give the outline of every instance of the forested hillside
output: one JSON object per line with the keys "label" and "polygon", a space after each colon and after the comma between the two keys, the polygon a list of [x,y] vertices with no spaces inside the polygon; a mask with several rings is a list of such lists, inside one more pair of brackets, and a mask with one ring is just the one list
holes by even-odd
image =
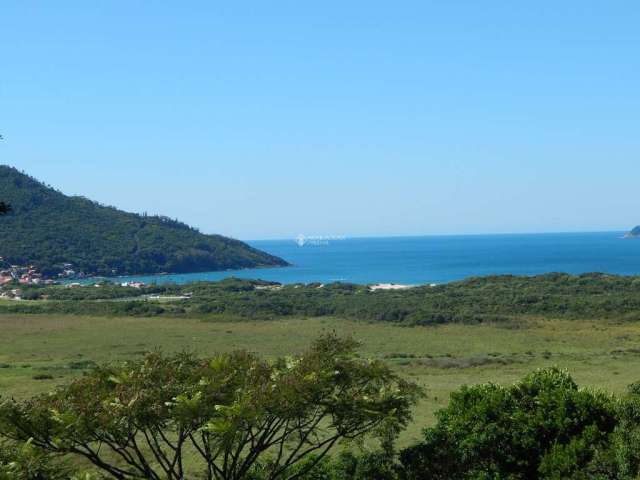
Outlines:
{"label": "forested hillside", "polygon": [[176,273],[287,265],[284,260],[255,249],[240,241],[217,235],[205,235],[179,221],[159,216],[147,216],[124,212],[112,207],[104,206],[85,198],[68,196],[9,166],[0,166],[0,199],[10,205],[12,210],[0,220],[0,254],[6,262],[19,265],[32,264],[44,273],[50,275],[58,274],[68,263],[75,272],[103,275],[172,272]]}

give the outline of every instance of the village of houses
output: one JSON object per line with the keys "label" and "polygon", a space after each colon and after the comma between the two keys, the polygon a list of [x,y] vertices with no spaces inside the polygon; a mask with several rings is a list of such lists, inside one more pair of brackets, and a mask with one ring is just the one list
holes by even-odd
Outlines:
{"label": "village of houses", "polygon": [[16,282],[21,285],[32,285],[51,284],[55,282],[49,279],[44,279],[41,273],[33,266],[8,265],[0,269],[0,286],[2,286]]}
{"label": "village of houses", "polygon": [[[20,287],[28,286],[51,285],[58,284],[60,281],[84,277],[73,270],[73,265],[68,263],[64,265],[64,270],[58,274],[58,279],[47,278],[33,265],[24,266],[18,265],[10,265],[0,256],[0,299],[22,300]],[[125,282],[120,285],[124,287],[142,288],[146,285],[141,282]],[[65,283],[66,288],[77,288],[83,285],[78,282]],[[101,286],[100,284],[94,284],[95,288]]]}
{"label": "village of houses", "polygon": [[21,292],[20,288],[10,288],[17,284],[22,286],[31,285],[40,285],[55,284],[54,280],[44,278],[42,274],[33,266],[7,265],[2,266],[4,261],[0,256],[0,265],[2,269],[0,269],[0,288],[3,288],[0,292],[0,298],[11,299],[20,299]]}

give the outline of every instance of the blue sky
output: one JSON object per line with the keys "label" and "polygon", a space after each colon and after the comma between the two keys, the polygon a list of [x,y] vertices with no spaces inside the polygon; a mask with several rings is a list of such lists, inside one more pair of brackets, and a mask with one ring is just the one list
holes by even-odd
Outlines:
{"label": "blue sky", "polygon": [[198,2],[86,1],[36,2],[7,0],[0,6],[0,134],[0,163],[13,165],[70,194],[81,194],[130,211],[160,213],[185,220],[203,230],[248,239],[291,237],[297,235],[392,235],[617,230],[640,223],[640,3],[633,1],[447,1]]}

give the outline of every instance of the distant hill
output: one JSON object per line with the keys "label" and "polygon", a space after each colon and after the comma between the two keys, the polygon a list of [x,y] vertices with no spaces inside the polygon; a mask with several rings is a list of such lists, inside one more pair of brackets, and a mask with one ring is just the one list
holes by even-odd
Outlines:
{"label": "distant hill", "polygon": [[0,254],[7,263],[23,265],[32,264],[47,275],[54,275],[64,270],[66,264],[71,264],[74,271],[94,275],[119,275],[162,272],[181,273],[272,266],[287,266],[286,261],[251,247],[243,242],[218,235],[205,235],[181,222],[160,216],[147,216],[124,212],[115,208],[102,205],[82,197],[68,196],[11,167],[0,165],[0,199],[11,206],[12,212],[0,218]]}
{"label": "distant hill", "polygon": [[634,228],[624,236],[627,238],[640,238],[640,226],[637,226]]}

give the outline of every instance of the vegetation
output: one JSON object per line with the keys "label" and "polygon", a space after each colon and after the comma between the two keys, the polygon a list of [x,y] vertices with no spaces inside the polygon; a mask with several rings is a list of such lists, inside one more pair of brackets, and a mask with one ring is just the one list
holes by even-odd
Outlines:
{"label": "vegetation", "polygon": [[[61,286],[19,287],[27,301],[0,300],[0,389],[7,400],[0,411],[0,428],[7,440],[4,459],[0,453],[0,478],[65,478],[71,465],[88,469],[91,462],[79,463],[71,448],[100,448],[100,458],[108,468],[92,463],[109,478],[224,478],[262,480],[273,478],[310,480],[565,479],[631,480],[640,476],[640,387],[637,383],[640,331],[638,317],[639,277],[552,274],[535,277],[489,277],[439,286],[395,291],[371,291],[365,286],[340,284],[284,286],[268,282],[236,280],[185,285],[156,285],[139,289],[110,284],[73,288]],[[364,393],[379,407],[389,406],[375,392],[396,395],[398,390],[380,390],[380,381],[404,389],[402,408],[377,417],[381,422],[330,454],[319,448],[285,461],[299,443],[247,445],[246,440],[266,431],[254,419],[270,415],[284,422],[292,411],[299,426],[314,406],[347,408],[343,420],[383,413],[362,401],[335,404],[336,376],[308,376],[312,372],[352,371],[350,378],[370,382],[371,390]],[[319,423],[315,445],[305,442],[299,453],[330,439],[348,440],[348,430],[334,421],[335,409]],[[214,468],[190,439],[177,443],[191,427],[221,451]],[[364,343],[363,359],[351,354],[354,344],[326,334],[337,330]],[[224,451],[245,461],[254,458],[246,470],[224,468]],[[27,476],[26,464],[53,471],[48,477]],[[310,380],[328,397],[325,403],[305,388]],[[412,407],[421,387],[428,397]],[[304,348],[318,336],[325,336],[310,351]],[[377,435],[380,448],[366,440]],[[343,358],[349,368],[336,368]],[[167,354],[153,353],[160,346]]]}
{"label": "vegetation", "polygon": [[6,216],[0,224],[0,255],[10,264],[33,265],[47,275],[54,275],[68,268],[87,274],[103,275],[170,272],[191,272],[267,266],[285,266],[285,261],[255,249],[239,241],[217,235],[205,235],[182,223],[165,217],[141,215],[123,212],[114,208],[101,205],[82,197],[69,197],[8,166],[0,166],[0,198],[11,205],[14,213]]}
{"label": "vegetation", "polygon": [[139,359],[147,352],[160,348],[168,354],[190,351],[203,358],[244,348],[270,360],[293,354],[301,354],[316,337],[335,331],[353,337],[363,344],[362,355],[389,364],[395,372],[425,388],[428,396],[414,410],[415,423],[408,426],[397,441],[401,447],[421,439],[421,428],[434,422],[434,412],[446,405],[450,394],[461,386],[491,381],[502,384],[510,384],[532,370],[558,365],[569,370],[580,384],[604,389],[611,392],[623,393],[627,385],[638,379],[640,323],[596,320],[521,319],[517,323],[465,325],[451,324],[428,328],[408,328],[380,322],[370,323],[333,318],[295,318],[253,321],[212,320],[160,317],[106,317],[51,315],[5,315],[0,318],[0,395],[23,400],[71,382],[99,364]]}
{"label": "vegetation", "polygon": [[0,215],[5,215],[12,211],[12,207],[4,202],[0,201]]}
{"label": "vegetation", "polygon": [[416,386],[401,379],[381,362],[363,360],[354,355],[354,341],[327,336],[316,341],[310,350],[301,356],[284,358],[268,363],[251,354],[242,351],[201,360],[186,354],[167,357],[151,353],[144,360],[119,366],[105,366],[53,393],[24,402],[7,401],[0,405],[0,433],[14,441],[28,441],[46,451],[57,454],[66,453],[84,457],[97,467],[116,478],[183,479],[187,473],[186,451],[194,451],[198,460],[192,460],[190,467],[204,473],[204,479],[242,480],[258,467],[263,478],[272,480],[300,478],[313,469],[339,440],[357,440],[369,434],[376,434],[389,446],[411,417],[411,407],[421,393]]}
{"label": "vegetation", "polygon": [[49,298],[47,302],[17,302],[0,305],[0,313],[59,313],[99,315],[180,316],[213,317],[222,315],[248,319],[264,319],[307,316],[311,317],[334,316],[358,320],[391,322],[406,325],[433,325],[451,323],[507,323],[518,317],[536,315],[547,317],[580,319],[611,318],[630,321],[640,319],[640,277],[627,277],[593,273],[576,276],[565,274],[549,274],[532,277],[498,276],[475,278],[434,287],[426,286],[402,290],[371,291],[367,286],[337,283],[326,285],[313,284],[281,285],[268,282],[232,279],[216,282],[205,282],[182,285],[151,286],[146,289],[119,287],[90,287],[71,289],[56,287],[24,289],[24,298],[33,299]]}
{"label": "vegetation", "polygon": [[0,480],[68,480],[72,478],[81,480],[80,476],[75,476],[75,469],[67,462],[55,456],[48,455],[43,451],[34,446],[30,440],[19,443],[10,442],[6,441],[0,442]]}
{"label": "vegetation", "polygon": [[630,394],[616,398],[597,391],[580,389],[566,372],[551,368],[532,372],[520,381],[507,387],[485,384],[461,389],[452,396],[451,405],[439,413],[439,423],[424,430],[424,441],[401,451],[398,460],[386,452],[369,452],[358,455],[347,452],[315,469],[309,480],[471,480],[484,479],[537,480],[631,480],[639,478],[637,433],[640,424],[637,413],[640,406],[636,383],[630,387]]}
{"label": "vegetation", "polygon": [[[70,463],[51,455],[63,453],[86,458],[109,478],[292,480],[425,480],[478,479],[547,480],[634,480],[640,473],[640,386],[632,383],[627,394],[616,397],[597,390],[581,389],[567,372],[554,367],[535,371],[512,385],[502,386],[492,383],[464,387],[452,394],[450,404],[438,413],[438,423],[424,430],[423,440],[396,453],[392,441],[411,416],[409,408],[421,394],[416,386],[401,380],[382,364],[353,357],[351,341],[327,336],[317,342],[306,355],[267,363],[245,352],[221,355],[205,361],[184,354],[168,357],[152,353],[143,360],[121,366],[105,365],[58,391],[23,402],[6,401],[0,405],[0,435],[4,437],[6,449],[0,452],[0,479],[54,479],[71,478]],[[331,458],[327,454],[338,439],[360,438],[375,431],[383,439],[381,451],[355,445]],[[190,446],[195,456],[185,456]]]}
{"label": "vegetation", "polygon": [[492,383],[463,388],[451,395],[450,405],[438,413],[438,423],[425,431],[423,442],[404,451],[402,458],[409,479],[496,478],[524,479],[553,478],[594,478],[586,472],[594,473],[602,468],[601,452],[610,447],[612,434],[617,424],[614,400],[604,393],[580,389],[566,372],[554,368],[535,372],[516,384],[505,387]]}

